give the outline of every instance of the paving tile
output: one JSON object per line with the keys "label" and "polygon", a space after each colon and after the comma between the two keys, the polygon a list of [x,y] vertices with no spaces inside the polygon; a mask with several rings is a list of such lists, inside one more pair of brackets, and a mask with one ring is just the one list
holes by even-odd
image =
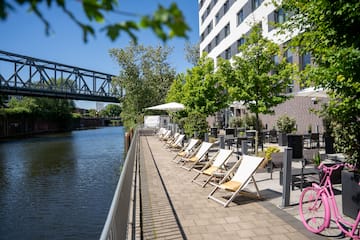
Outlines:
{"label": "paving tile", "polygon": [[[226,208],[206,197],[214,187],[209,185],[204,188],[190,181],[196,173],[192,171],[186,171],[170,160],[176,155],[164,149],[161,142],[154,136],[142,136],[140,140],[141,148],[140,166],[142,206],[143,230],[145,239],[219,239],[223,240],[230,239],[326,239],[307,232],[297,218],[297,206],[290,207],[288,210],[279,208],[281,204],[281,190],[278,186],[278,175],[273,173],[274,180],[269,180],[269,174],[257,174],[258,186],[265,196],[263,201],[250,198],[238,197]],[[254,187],[251,182],[246,190],[254,192]],[[230,195],[224,192],[217,195],[221,197]],[[296,196],[291,199],[296,202]]]}

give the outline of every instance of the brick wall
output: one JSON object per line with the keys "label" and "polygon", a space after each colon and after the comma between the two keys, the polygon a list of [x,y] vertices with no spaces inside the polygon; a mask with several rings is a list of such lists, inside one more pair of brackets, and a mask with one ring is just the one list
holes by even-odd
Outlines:
{"label": "brick wall", "polygon": [[319,98],[315,105],[311,97],[303,97],[297,96],[279,105],[275,109],[275,115],[261,115],[260,117],[265,127],[267,123],[268,129],[272,129],[276,124],[277,119],[282,115],[286,114],[288,116],[296,119],[297,129],[297,133],[301,134],[308,132],[308,126],[311,125],[312,127],[312,132],[317,132],[317,127],[320,133],[324,132],[322,119],[318,117],[315,113],[309,111],[312,109],[318,110],[321,109],[321,105],[327,102],[327,99],[323,98]]}

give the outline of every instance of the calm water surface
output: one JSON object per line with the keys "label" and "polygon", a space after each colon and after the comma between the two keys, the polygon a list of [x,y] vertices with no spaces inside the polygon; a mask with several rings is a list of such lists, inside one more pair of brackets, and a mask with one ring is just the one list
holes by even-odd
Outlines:
{"label": "calm water surface", "polygon": [[75,131],[71,133],[49,135],[33,138],[0,143],[0,239],[98,239],[106,218],[120,174],[119,170],[123,160],[124,132],[123,127],[110,127],[93,130]]}

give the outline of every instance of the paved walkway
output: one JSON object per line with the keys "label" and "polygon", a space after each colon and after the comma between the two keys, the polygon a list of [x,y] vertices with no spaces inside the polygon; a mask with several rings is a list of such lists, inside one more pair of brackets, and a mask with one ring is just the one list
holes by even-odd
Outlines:
{"label": "paved walkway", "polygon": [[[300,191],[296,190],[291,192],[291,203],[296,205],[280,209],[282,188],[279,184],[279,173],[275,172],[272,180],[269,173],[259,173],[255,176],[264,201],[239,196],[227,208],[206,198],[212,189],[211,184],[204,188],[191,182],[195,172],[182,169],[175,163],[171,161],[175,154],[165,149],[160,141],[154,136],[142,136],[140,140],[140,182],[141,216],[143,228],[142,235],[145,239],[252,239],[334,239],[339,237],[337,231],[328,233],[326,237],[313,234],[305,230],[302,224],[298,219],[297,208],[296,204]],[[251,182],[248,186],[248,190],[255,191]]]}

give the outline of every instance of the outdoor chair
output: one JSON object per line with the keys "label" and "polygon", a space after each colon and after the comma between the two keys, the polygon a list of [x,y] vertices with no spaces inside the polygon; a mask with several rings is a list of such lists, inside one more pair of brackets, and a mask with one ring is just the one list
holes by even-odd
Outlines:
{"label": "outdoor chair", "polygon": [[269,143],[278,143],[278,139],[277,130],[273,129],[272,128],[269,132]]}
{"label": "outdoor chair", "polygon": [[[178,163],[180,162],[182,157],[183,157],[187,158],[191,156],[195,151],[195,149],[200,140],[192,138],[188,141],[188,142],[181,150],[177,152],[173,159],[174,162]],[[177,159],[178,157],[181,157],[178,161]]]}
{"label": "outdoor chair", "polygon": [[166,148],[166,146],[174,143],[180,134],[181,133],[176,133],[178,132],[174,133],[171,137],[170,135],[166,141],[165,141],[164,145]]}
{"label": "outdoor chair", "polygon": [[212,147],[213,143],[206,142],[202,142],[200,146],[196,152],[195,155],[187,158],[188,157],[182,157],[181,160],[182,164],[181,167],[189,171],[196,166],[200,166],[206,157],[206,155],[210,149]]}
{"label": "outdoor chair", "polygon": [[[221,169],[225,171],[225,165],[228,160],[234,151],[232,150],[219,149],[219,150],[212,158],[202,169],[198,170],[199,169],[194,169],[197,173],[191,181],[202,186],[203,187],[205,187],[208,182],[213,178],[215,172]],[[206,176],[206,180],[204,181],[199,181],[199,179],[197,179],[201,176]]]}
{"label": "outdoor chair", "polygon": [[170,149],[168,150],[178,149],[182,148],[183,144],[183,142],[185,135],[183,134],[179,134],[175,140],[175,141],[171,143],[166,145],[166,148]]}
{"label": "outdoor chair", "polygon": [[[233,177],[228,181],[228,175],[232,173],[230,171],[219,184],[211,183],[215,187],[208,196],[208,198],[213,200],[221,204],[226,207],[230,204],[237,195],[241,193],[241,194],[248,195],[252,196],[254,194],[244,191],[251,179],[256,189],[257,194],[257,198],[261,198],[260,193],[255,180],[254,175],[259,166],[263,162],[264,158],[251,156],[247,155],[243,155],[242,159]],[[223,201],[219,199],[214,196],[215,192],[220,189],[231,192],[232,193],[230,197],[227,201]]]}
{"label": "outdoor chair", "polygon": [[170,139],[169,138],[171,137],[171,130],[166,130],[162,135],[161,134],[159,139],[162,141],[166,141]]}
{"label": "outdoor chair", "polygon": [[163,135],[164,134],[166,133],[164,132],[168,131],[164,128],[162,126],[156,133],[157,136],[159,137]]}
{"label": "outdoor chair", "polygon": [[304,147],[309,148],[319,148],[320,146],[320,134],[318,133],[311,133],[307,135],[306,134],[306,138],[304,135]]}

